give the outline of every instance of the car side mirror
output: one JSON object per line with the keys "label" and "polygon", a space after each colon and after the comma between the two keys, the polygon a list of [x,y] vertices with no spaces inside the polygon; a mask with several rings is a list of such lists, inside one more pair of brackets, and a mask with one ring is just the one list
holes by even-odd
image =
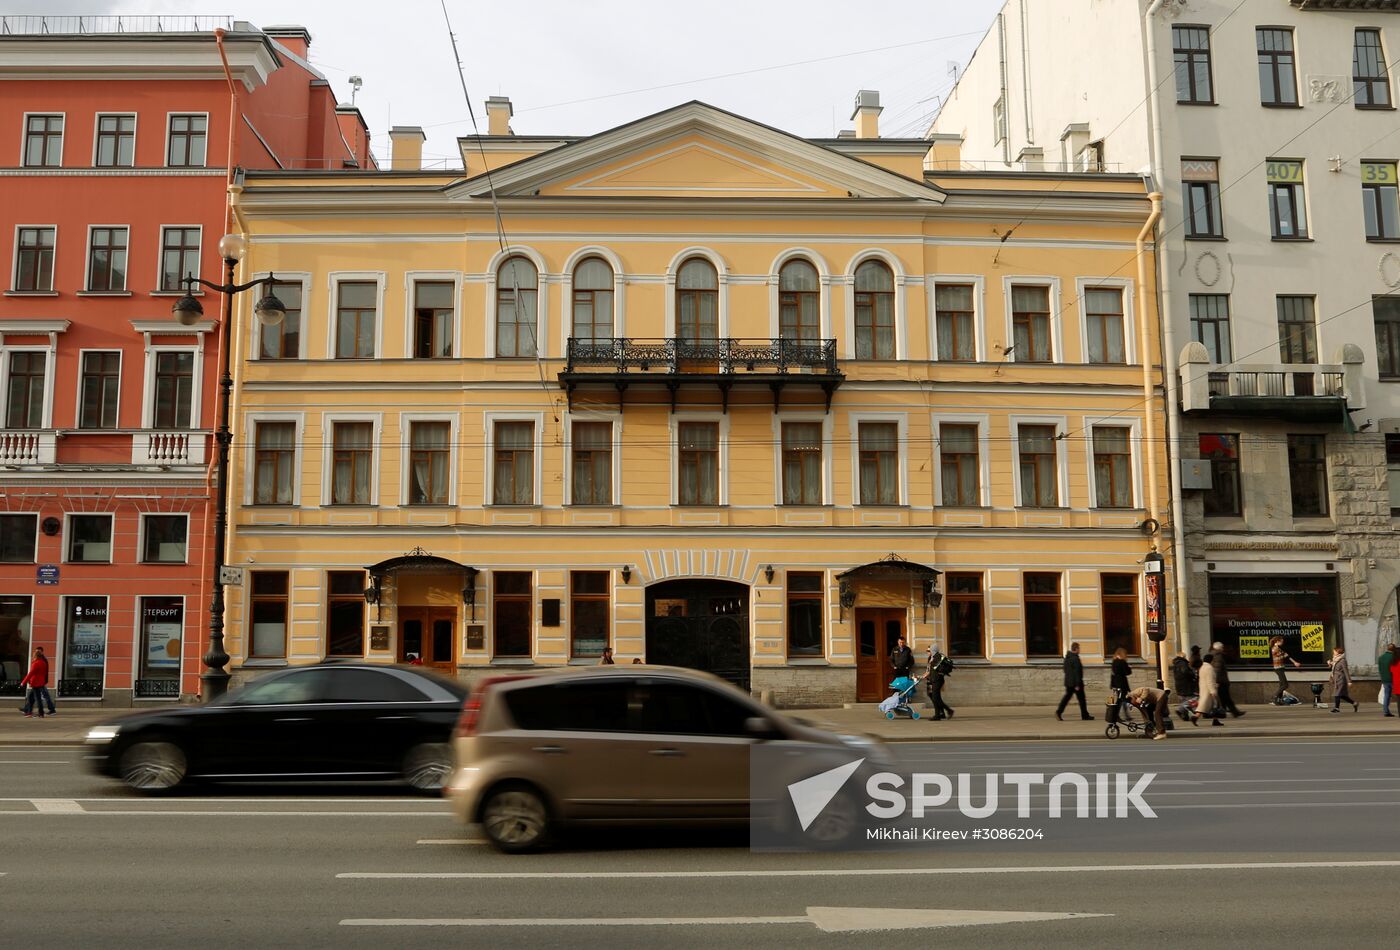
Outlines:
{"label": "car side mirror", "polygon": [[760,716],[753,716],[745,720],[745,731],[749,736],[759,739],[767,739],[782,738],[784,734],[767,718]]}

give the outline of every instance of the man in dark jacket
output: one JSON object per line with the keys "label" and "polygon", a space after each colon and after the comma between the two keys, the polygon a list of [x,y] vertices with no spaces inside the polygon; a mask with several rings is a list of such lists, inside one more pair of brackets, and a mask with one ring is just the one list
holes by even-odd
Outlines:
{"label": "man in dark jacket", "polygon": [[1396,644],[1387,642],[1385,650],[1378,658],[1377,664],[1380,683],[1379,702],[1386,717],[1393,717],[1390,708],[1393,690],[1392,668],[1395,662]]}
{"label": "man in dark jacket", "polygon": [[1212,644],[1212,664],[1216,672],[1217,688],[1220,708],[1237,718],[1245,714],[1234,703],[1230,693],[1230,684],[1223,643],[1218,641]]}
{"label": "man in dark jacket", "polygon": [[927,659],[926,690],[934,712],[932,720],[952,719],[956,711],[942,699],[942,690],[946,682],[947,672],[952,666],[951,661],[940,651],[930,644]]}
{"label": "man in dark jacket", "polygon": [[904,637],[898,637],[896,646],[892,651],[889,658],[894,677],[907,677],[911,678],[914,664],[914,657],[911,649],[907,646]]}
{"label": "man in dark jacket", "polygon": [[1073,642],[1064,658],[1063,664],[1065,692],[1056,711],[1056,718],[1062,720],[1062,715],[1072,697],[1077,698],[1081,711],[1081,720],[1090,720],[1094,718],[1088,711],[1087,707],[1082,663],[1079,654],[1079,645]]}

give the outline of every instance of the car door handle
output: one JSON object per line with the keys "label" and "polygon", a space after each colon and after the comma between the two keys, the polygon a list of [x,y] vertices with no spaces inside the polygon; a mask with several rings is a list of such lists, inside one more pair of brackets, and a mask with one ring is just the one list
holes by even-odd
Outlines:
{"label": "car door handle", "polygon": [[282,717],[273,720],[277,722],[306,722],[311,721],[311,717]]}
{"label": "car door handle", "polygon": [[548,754],[562,754],[567,751],[564,747],[556,745],[542,745],[533,747],[532,751]]}
{"label": "car door handle", "polygon": [[664,757],[683,757],[686,753],[681,750],[674,748],[651,749],[649,754],[653,756]]}
{"label": "car door handle", "polygon": [[379,716],[375,718],[379,721],[401,721],[410,719],[413,717],[407,716]]}

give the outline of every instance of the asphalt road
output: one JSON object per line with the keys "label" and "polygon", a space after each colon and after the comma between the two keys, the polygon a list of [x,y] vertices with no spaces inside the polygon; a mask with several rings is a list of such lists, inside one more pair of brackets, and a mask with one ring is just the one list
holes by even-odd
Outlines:
{"label": "asphalt road", "polygon": [[[221,787],[164,799],[138,798],[78,770],[74,748],[0,747],[0,922],[7,944],[30,947],[443,947],[692,947],[724,942],[764,947],[1005,947],[1033,941],[1038,949],[1170,945],[1273,947],[1280,945],[1393,945],[1400,871],[1400,740],[1193,741],[1179,733],[1169,742],[1002,743],[901,749],[937,771],[1156,772],[1148,798],[1160,819],[1078,823],[1072,836],[1046,818],[986,823],[1043,827],[1046,841],[920,847],[889,853],[793,854],[751,853],[745,833],[600,831],[570,838],[559,852],[511,858],[483,846],[476,831],[455,825],[441,800],[409,796],[394,788]],[[908,927],[875,933],[841,932],[845,926]]]}

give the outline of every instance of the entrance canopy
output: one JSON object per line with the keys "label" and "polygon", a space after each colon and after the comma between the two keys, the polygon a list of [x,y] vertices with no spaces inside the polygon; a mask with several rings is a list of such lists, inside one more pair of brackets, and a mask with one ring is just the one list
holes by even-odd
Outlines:
{"label": "entrance canopy", "polygon": [[837,575],[838,581],[847,582],[854,580],[901,580],[908,579],[935,580],[943,572],[916,562],[909,561],[892,552],[881,560],[852,568]]}
{"label": "entrance canopy", "polygon": [[479,573],[478,569],[427,552],[420,547],[416,548],[402,556],[387,559],[365,568],[371,577],[383,577],[389,574],[400,573],[440,573],[446,571],[458,571],[474,577]]}

